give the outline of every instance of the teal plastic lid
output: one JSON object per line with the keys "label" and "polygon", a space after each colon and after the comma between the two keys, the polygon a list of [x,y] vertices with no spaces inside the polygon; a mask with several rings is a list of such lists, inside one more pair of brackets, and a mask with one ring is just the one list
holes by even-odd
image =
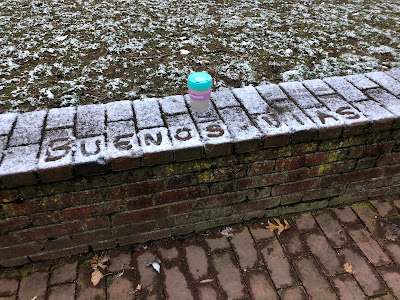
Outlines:
{"label": "teal plastic lid", "polygon": [[208,74],[204,72],[195,72],[197,73],[192,73],[188,78],[187,83],[189,88],[196,90],[205,90],[211,88],[212,84],[212,77]]}

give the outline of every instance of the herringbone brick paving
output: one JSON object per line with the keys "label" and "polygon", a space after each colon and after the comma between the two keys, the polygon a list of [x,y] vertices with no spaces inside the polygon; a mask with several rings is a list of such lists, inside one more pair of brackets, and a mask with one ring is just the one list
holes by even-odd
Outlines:
{"label": "herringbone brick paving", "polygon": [[[155,244],[141,245],[134,248],[119,248],[109,253],[110,259],[103,273],[107,275],[94,287],[91,281],[91,270],[89,256],[60,260],[49,265],[28,265],[19,270],[4,270],[0,284],[0,300],[83,299],[117,299],[178,299],[329,299],[400,299],[400,200],[382,200],[297,215],[288,218],[291,228],[282,232],[279,236],[258,223],[236,225],[229,237],[216,230],[207,233],[181,238],[164,240]],[[161,269],[159,274],[148,264],[160,260]]]}

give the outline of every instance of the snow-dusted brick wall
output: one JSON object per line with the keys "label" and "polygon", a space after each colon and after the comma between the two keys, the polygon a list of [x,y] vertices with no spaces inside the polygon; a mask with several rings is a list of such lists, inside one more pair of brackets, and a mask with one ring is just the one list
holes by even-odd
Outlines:
{"label": "snow-dusted brick wall", "polygon": [[181,234],[267,215],[276,215],[400,193],[400,69],[391,71],[267,85],[214,92],[208,112],[200,114],[191,111],[188,96],[175,96],[158,99],[127,101],[37,111],[23,114],[10,113],[0,115],[0,204],[0,264],[5,266],[22,264],[28,261],[59,257],[86,251],[90,247],[100,249]]}

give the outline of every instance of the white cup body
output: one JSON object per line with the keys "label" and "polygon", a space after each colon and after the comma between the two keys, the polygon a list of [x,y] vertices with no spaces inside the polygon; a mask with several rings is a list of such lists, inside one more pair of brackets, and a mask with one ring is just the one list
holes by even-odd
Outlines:
{"label": "white cup body", "polygon": [[199,113],[207,111],[209,106],[209,101],[211,92],[211,88],[204,90],[194,90],[190,88],[189,89],[189,94],[191,102],[191,107],[193,111]]}

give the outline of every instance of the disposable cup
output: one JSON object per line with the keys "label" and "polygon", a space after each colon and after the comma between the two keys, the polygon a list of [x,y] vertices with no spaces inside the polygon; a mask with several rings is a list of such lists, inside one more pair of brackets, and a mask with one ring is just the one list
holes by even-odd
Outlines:
{"label": "disposable cup", "polygon": [[202,72],[192,73],[188,78],[188,90],[190,98],[191,106],[192,110],[199,113],[204,112],[208,110],[211,93],[212,89],[211,90],[212,82],[212,78],[209,74]]}

